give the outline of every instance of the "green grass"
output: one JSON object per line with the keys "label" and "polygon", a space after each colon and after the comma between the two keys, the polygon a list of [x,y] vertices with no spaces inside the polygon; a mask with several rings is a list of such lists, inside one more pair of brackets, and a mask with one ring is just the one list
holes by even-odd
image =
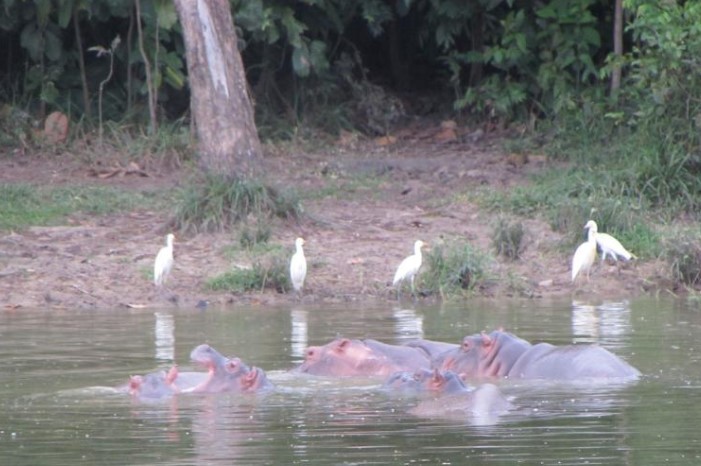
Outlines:
{"label": "green grass", "polygon": [[677,282],[685,285],[694,286],[701,284],[701,232],[697,229],[684,229],[672,234],[666,238],[663,244],[663,255],[670,267],[673,279]]}
{"label": "green grass", "polygon": [[482,192],[478,197],[479,204],[493,212],[523,217],[539,217],[546,221],[553,230],[564,234],[563,248],[570,249],[585,240],[583,226],[590,219],[597,221],[599,231],[614,235],[630,250],[639,257],[656,257],[660,239],[650,224],[651,218],[662,222],[669,213],[655,209],[650,202],[637,196],[632,196],[623,180],[628,176],[627,171],[619,172],[613,169],[596,172],[588,167],[574,167],[569,169],[549,170],[533,177],[529,184],[506,192],[491,190]]}
{"label": "green grass", "polygon": [[291,218],[299,218],[302,210],[298,199],[252,180],[232,180],[222,177],[210,176],[198,183],[192,184],[182,191],[171,226],[181,231],[190,232],[201,232],[224,231],[238,223],[248,221],[251,216],[259,222],[272,217]]}
{"label": "green grass", "polygon": [[523,248],[524,231],[523,224],[517,221],[511,222],[503,218],[499,218],[494,226],[492,234],[492,242],[497,254],[505,257],[511,260],[518,260]]}
{"label": "green grass", "polygon": [[280,293],[284,293],[291,289],[291,286],[288,275],[288,265],[287,258],[280,255],[273,255],[273,256],[259,260],[251,268],[243,269],[234,269],[211,278],[206,282],[206,286],[210,289],[216,291],[228,291],[236,293],[240,293],[250,291],[262,291],[265,289],[273,289]]}
{"label": "green grass", "polygon": [[426,269],[420,274],[422,289],[429,293],[437,295],[444,299],[449,299],[450,297],[470,295],[474,290],[478,290],[485,285],[489,278],[489,267],[493,259],[487,254],[475,248],[471,244],[456,239],[448,244],[435,246],[426,255],[425,259]]}
{"label": "green grass", "polygon": [[59,186],[55,187],[35,186],[27,184],[0,184],[0,230],[19,230],[32,226],[55,225],[65,221],[66,217],[72,214],[82,213],[94,215],[105,215],[110,213],[142,208],[149,205],[156,206],[163,202],[154,194],[143,193],[131,190],[123,190],[110,187],[88,186]]}
{"label": "green grass", "polygon": [[369,193],[379,193],[379,188],[385,179],[380,175],[375,176],[367,175],[355,175],[348,177],[344,177],[333,174],[324,175],[327,182],[323,187],[304,193],[304,197],[308,199],[321,199],[325,198],[346,199],[352,198],[354,194],[359,194],[366,195]]}

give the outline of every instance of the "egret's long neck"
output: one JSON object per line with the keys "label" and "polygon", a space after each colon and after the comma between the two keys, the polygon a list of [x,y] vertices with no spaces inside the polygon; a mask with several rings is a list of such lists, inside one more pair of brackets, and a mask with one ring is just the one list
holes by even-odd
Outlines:
{"label": "egret's long neck", "polygon": [[416,245],[415,248],[415,253],[414,253],[417,257],[421,258],[422,257],[421,246],[422,245]]}

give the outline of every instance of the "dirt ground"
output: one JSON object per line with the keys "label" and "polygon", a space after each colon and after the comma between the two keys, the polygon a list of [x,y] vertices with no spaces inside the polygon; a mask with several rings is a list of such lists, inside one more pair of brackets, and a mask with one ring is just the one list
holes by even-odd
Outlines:
{"label": "dirt ground", "polygon": [[[340,139],[335,147],[314,154],[295,149],[267,148],[265,157],[266,171],[279,186],[293,186],[300,191],[328,188],[352,180],[381,179],[379,184],[344,195],[342,191],[304,203],[305,216],[299,221],[274,223],[271,241],[284,245],[292,255],[295,237],[303,236],[309,268],[303,301],[313,303],[396,299],[390,284],[396,266],[411,252],[416,238],[433,245],[463,237],[479,248],[492,252],[491,237],[497,214],[481,210],[460,195],[478,187],[506,191],[528,180],[526,176],[552,163],[537,154],[526,158],[500,152],[497,137],[476,133],[443,141],[438,137],[400,137],[398,141],[361,141]],[[176,234],[176,262],[166,292],[156,290],[149,277],[155,255],[164,242],[163,227],[170,213],[140,210],[100,217],[72,216],[65,226],[36,227],[0,235],[0,308],[131,308],[171,306],[192,307],[205,300],[211,305],[291,303],[296,297],[270,291],[242,294],[212,292],[203,286],[206,279],[232,268],[251,265],[246,258],[227,258],[221,251],[235,240],[231,233],[187,235]],[[621,268],[597,263],[589,282],[570,283],[571,253],[559,253],[551,246],[562,239],[540,219],[525,219],[526,247],[520,261],[497,259],[491,270],[494,277],[480,293],[491,296],[520,296],[534,298],[561,295],[583,296],[630,297],[663,287],[662,263],[639,261]],[[153,189],[178,185],[188,172],[147,165],[148,177],[129,175],[101,179],[87,166],[64,156],[36,158],[21,156],[0,158],[0,182],[28,182],[40,184],[103,184],[135,189]]]}

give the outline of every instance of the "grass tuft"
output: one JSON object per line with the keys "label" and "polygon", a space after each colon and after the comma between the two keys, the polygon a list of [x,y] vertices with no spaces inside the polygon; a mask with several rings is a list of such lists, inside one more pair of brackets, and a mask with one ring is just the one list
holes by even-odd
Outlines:
{"label": "grass tuft", "polygon": [[275,290],[280,293],[284,293],[291,289],[291,285],[288,275],[288,260],[280,255],[276,255],[265,260],[261,260],[253,264],[252,268],[244,269],[235,269],[224,273],[210,279],[206,282],[206,286],[210,289],[216,291],[228,291],[236,293],[241,293],[251,291],[262,291],[267,288]]}
{"label": "grass tuft", "polygon": [[446,245],[438,245],[426,254],[427,269],[421,275],[423,285],[428,292],[439,295],[443,298],[448,298],[452,295],[461,295],[480,288],[485,284],[488,277],[488,269],[491,259],[488,255],[474,248],[468,243],[456,241]]}
{"label": "grass tuft", "polygon": [[683,231],[665,241],[664,248],[664,256],[670,265],[673,277],[676,282],[691,286],[695,286],[701,284],[701,235],[697,232]]}
{"label": "grass tuft", "polygon": [[501,255],[511,260],[518,260],[523,249],[524,228],[522,222],[510,222],[504,218],[500,218],[494,227],[492,235],[492,243],[495,248],[497,255]]}
{"label": "grass tuft", "polygon": [[239,222],[247,220],[249,216],[253,216],[257,220],[275,217],[286,218],[298,218],[301,213],[301,206],[297,199],[284,195],[276,190],[254,181],[246,180],[232,180],[224,177],[210,176],[205,179],[203,183],[192,185],[183,191],[179,204],[170,226],[178,230],[186,232],[205,232],[222,231],[228,229]]}

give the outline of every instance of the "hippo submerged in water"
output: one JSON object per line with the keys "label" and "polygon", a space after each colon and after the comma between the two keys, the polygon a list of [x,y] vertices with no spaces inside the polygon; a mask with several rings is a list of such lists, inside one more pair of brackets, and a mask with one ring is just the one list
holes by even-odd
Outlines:
{"label": "hippo submerged in water", "polygon": [[419,340],[413,341],[406,345],[392,345],[369,339],[362,340],[343,338],[338,338],[322,346],[311,346],[307,348],[304,361],[295,371],[314,375],[329,376],[386,376],[399,371],[411,371],[430,368],[432,356],[458,346],[450,344],[425,340]]}
{"label": "hippo submerged in water", "polygon": [[203,344],[195,348],[191,353],[192,360],[208,369],[208,372],[180,372],[175,365],[168,372],[164,371],[150,373],[143,376],[132,376],[125,388],[128,393],[138,399],[145,401],[160,399],[182,393],[250,393],[272,389],[274,385],[268,380],[264,371],[256,367],[248,366],[238,358],[228,358],[222,355],[209,345]]}
{"label": "hippo submerged in water", "polygon": [[635,380],[640,376],[640,372],[622,359],[605,349],[595,345],[578,345],[556,346],[546,343],[532,344],[510,333],[498,330],[488,334],[484,333],[464,337],[461,347],[441,353],[434,361],[434,367],[444,370],[455,371],[465,378],[484,378],[505,377],[519,379],[543,379],[573,381],[580,379],[627,380]]}
{"label": "hippo submerged in water", "polygon": [[417,395],[422,399],[416,406],[409,410],[410,413],[421,417],[440,417],[463,418],[467,416],[474,417],[473,421],[479,419],[481,423],[493,423],[497,415],[502,414],[513,408],[512,404],[495,385],[488,383],[483,384],[475,388],[468,387],[457,374],[451,371],[430,370],[422,369],[414,372],[398,372],[390,376],[383,386],[387,390]]}

